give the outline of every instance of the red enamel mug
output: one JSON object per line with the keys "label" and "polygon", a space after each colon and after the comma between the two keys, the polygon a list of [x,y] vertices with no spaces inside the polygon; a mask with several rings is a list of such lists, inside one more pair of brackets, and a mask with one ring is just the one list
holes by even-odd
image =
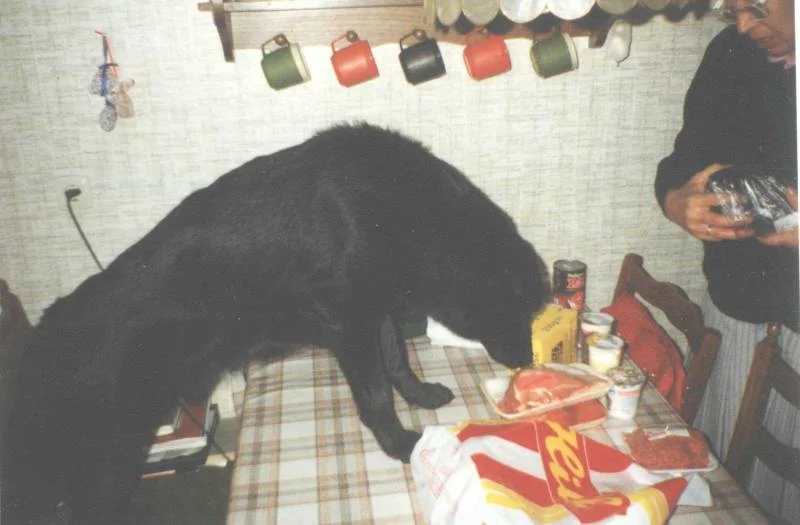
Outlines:
{"label": "red enamel mug", "polygon": [[[379,72],[368,41],[359,39],[356,31],[349,31],[331,42],[332,52],[331,61],[339,83],[345,87],[349,87],[378,77]],[[337,44],[345,39],[349,44],[337,49]]]}
{"label": "red enamel mug", "polygon": [[487,32],[482,31],[474,33],[467,38],[466,45],[463,52],[464,61],[469,75],[476,80],[481,80],[507,72],[511,69],[511,63],[509,51],[504,38]]}

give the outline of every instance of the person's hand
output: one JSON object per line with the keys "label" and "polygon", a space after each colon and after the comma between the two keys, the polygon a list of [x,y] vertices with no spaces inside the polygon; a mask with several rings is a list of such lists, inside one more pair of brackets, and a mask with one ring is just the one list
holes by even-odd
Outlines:
{"label": "person's hand", "polygon": [[[762,243],[769,246],[782,246],[798,248],[798,228],[796,225],[794,228],[784,231],[771,233],[758,237],[758,240]],[[786,191],[787,200],[796,212],[798,209],[798,198],[797,191],[791,188]]]}
{"label": "person's hand", "polygon": [[750,226],[752,218],[735,219],[718,212],[713,211],[712,208],[721,204],[719,197],[712,192],[706,191],[708,179],[714,173],[727,166],[715,163],[708,166],[696,174],[683,186],[667,193],[664,207],[665,215],[695,238],[706,241],[715,241],[741,239],[753,236],[754,232]]}

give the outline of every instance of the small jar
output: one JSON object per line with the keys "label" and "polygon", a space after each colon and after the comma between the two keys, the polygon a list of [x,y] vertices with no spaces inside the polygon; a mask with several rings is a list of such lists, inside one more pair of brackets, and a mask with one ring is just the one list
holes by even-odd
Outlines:
{"label": "small jar", "polygon": [[632,419],[635,415],[637,410],[641,392],[645,381],[645,376],[637,369],[631,366],[619,366],[608,370],[607,374],[611,379],[613,384],[608,394],[609,402],[609,407],[608,412],[609,416],[620,419]]}
{"label": "small jar", "polygon": [[597,334],[589,337],[588,342],[588,359],[590,367],[601,373],[605,373],[610,369],[620,365],[624,346],[624,341],[619,337],[615,335],[604,336]]}
{"label": "small jar", "polygon": [[605,313],[587,312],[580,315],[580,326],[583,336],[587,339],[593,335],[597,334],[603,336],[611,335],[612,327],[615,320],[613,316]]}

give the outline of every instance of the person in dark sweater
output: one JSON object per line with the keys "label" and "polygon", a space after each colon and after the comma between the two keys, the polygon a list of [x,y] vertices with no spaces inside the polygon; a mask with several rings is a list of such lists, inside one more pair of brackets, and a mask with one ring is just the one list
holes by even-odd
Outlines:
{"label": "person in dark sweater", "polygon": [[[756,343],[766,335],[766,322],[781,322],[782,357],[796,370],[800,370],[798,231],[796,227],[777,233],[756,235],[751,218],[735,219],[717,212],[721,200],[706,188],[711,175],[728,165],[754,168],[787,184],[787,200],[797,210],[797,123],[793,0],[719,0],[711,2],[718,15],[732,24],[715,37],[709,45],[685,98],[683,126],[675,141],[673,152],[659,163],[655,185],[656,197],[666,217],[704,244],[703,271],[708,283],[708,293],[702,302],[707,324],[722,332],[722,346],[700,410],[694,424],[707,434],[717,455],[724,458],[731,437]],[[785,483],[760,463],[755,466],[748,490],[767,511],[794,521],[800,520],[800,490]],[[800,446],[800,414],[783,399],[772,395],[768,405],[765,425],[783,442]]]}

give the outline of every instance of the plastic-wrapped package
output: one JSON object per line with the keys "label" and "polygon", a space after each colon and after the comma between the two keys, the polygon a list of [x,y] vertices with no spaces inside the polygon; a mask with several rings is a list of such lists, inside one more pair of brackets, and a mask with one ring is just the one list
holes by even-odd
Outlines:
{"label": "plastic-wrapped package", "polygon": [[521,369],[512,376],[489,378],[482,382],[480,387],[496,414],[505,419],[521,419],[539,415],[587,401],[600,398],[607,394],[611,387],[612,381],[606,376],[581,363],[566,364],[554,363],[547,363]]}
{"label": "plastic-wrapped package", "polygon": [[752,226],[758,236],[776,231],[782,231],[797,227],[798,223],[797,213],[788,202],[785,195],[787,185],[773,176],[755,169],[736,166],[731,166],[714,173],[709,179],[707,188],[721,199],[721,205],[717,211],[733,218],[741,219],[751,215],[753,220]]}

